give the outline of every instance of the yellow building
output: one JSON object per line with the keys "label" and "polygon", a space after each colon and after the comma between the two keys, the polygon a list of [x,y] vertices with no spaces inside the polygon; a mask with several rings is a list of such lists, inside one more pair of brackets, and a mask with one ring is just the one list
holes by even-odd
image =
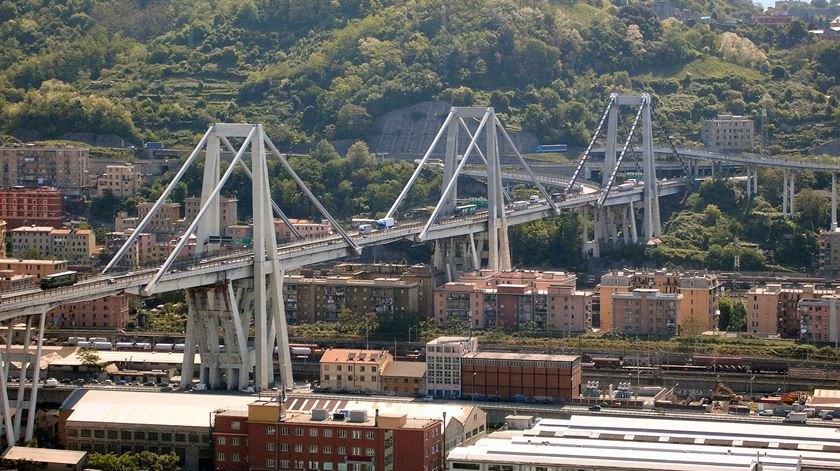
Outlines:
{"label": "yellow building", "polygon": [[427,366],[425,362],[413,361],[393,361],[387,364],[381,375],[382,387],[381,392],[386,395],[407,396],[411,396],[425,394],[426,388],[426,376]]}
{"label": "yellow building", "polygon": [[327,349],[320,360],[321,387],[333,390],[340,390],[370,392],[378,392],[382,390],[382,375],[387,366],[394,361],[393,357],[387,350],[362,350],[340,349]]}
{"label": "yellow building", "polygon": [[97,176],[97,184],[96,193],[98,197],[102,197],[109,192],[115,197],[122,198],[132,196],[138,192],[143,185],[143,176],[132,164],[123,164],[121,165],[108,165],[104,174]]}
{"label": "yellow building", "polygon": [[51,274],[67,271],[67,262],[62,260],[40,260],[28,259],[6,258],[0,260],[0,271],[9,270],[19,275],[32,275],[36,277],[35,281],[38,282],[44,277]]}
{"label": "yellow building", "polygon": [[714,330],[717,324],[717,314],[722,286],[716,275],[704,273],[683,273],[663,270],[653,271],[615,271],[604,274],[599,285],[600,301],[600,329],[605,332],[613,329],[615,325],[612,298],[617,293],[627,293],[637,288],[655,289],[664,294],[681,294],[682,298],[676,320],[678,325],[691,323],[691,329],[703,331]]}
{"label": "yellow building", "polygon": [[16,255],[28,250],[35,250],[47,256],[72,262],[87,262],[95,252],[95,235],[91,229],[55,229],[51,227],[31,226],[17,228],[12,231],[13,251]]}

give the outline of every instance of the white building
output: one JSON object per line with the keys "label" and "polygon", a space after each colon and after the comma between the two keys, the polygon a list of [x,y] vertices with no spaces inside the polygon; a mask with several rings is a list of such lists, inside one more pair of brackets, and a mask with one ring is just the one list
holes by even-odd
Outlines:
{"label": "white building", "polygon": [[626,470],[666,471],[678,470],[711,471],[808,471],[840,469],[840,450],[837,433],[833,427],[810,426],[806,427],[758,422],[728,422],[697,420],[673,420],[601,416],[573,416],[568,419],[542,419],[530,430],[510,430],[494,433],[468,446],[454,449],[447,456],[447,466],[449,471],[489,471],[494,470],[517,471],[615,471]]}
{"label": "white building", "polygon": [[427,365],[426,384],[427,394],[444,397],[460,397],[461,391],[461,360],[465,354],[478,350],[477,338],[448,336],[443,336],[428,342],[426,346],[426,361]]}

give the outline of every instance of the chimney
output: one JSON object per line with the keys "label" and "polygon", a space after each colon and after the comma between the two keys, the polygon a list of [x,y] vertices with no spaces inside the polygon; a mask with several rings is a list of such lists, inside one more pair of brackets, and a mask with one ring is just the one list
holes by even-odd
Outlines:
{"label": "chimney", "polygon": [[375,417],[374,426],[377,427],[378,427],[379,423],[379,410],[377,407],[375,410]]}

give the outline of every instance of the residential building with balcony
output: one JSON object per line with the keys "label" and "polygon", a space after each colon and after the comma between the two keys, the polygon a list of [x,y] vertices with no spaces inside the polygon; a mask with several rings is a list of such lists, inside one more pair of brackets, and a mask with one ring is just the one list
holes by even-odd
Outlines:
{"label": "residential building with balcony", "polygon": [[604,332],[615,330],[612,297],[618,293],[628,293],[637,288],[655,289],[664,294],[681,294],[683,298],[676,317],[677,326],[688,321],[694,329],[705,331],[717,329],[719,301],[723,288],[717,275],[701,272],[677,272],[663,269],[642,271],[616,270],[604,274],[598,287],[600,298],[600,330]]}
{"label": "residential building with balcony", "polygon": [[[625,334],[668,337],[678,334],[677,316],[680,309],[680,304],[683,300],[683,295],[676,293],[662,293],[657,289],[637,288],[630,292],[618,293],[612,295],[613,331]],[[702,332],[701,328],[696,328],[698,334]]]}
{"label": "residential building with balcony", "polygon": [[560,331],[583,331],[591,327],[592,297],[590,293],[575,290],[576,276],[560,272],[515,271],[494,273],[486,271],[464,273],[458,281],[448,283],[434,290],[434,319],[440,323],[463,322],[476,329],[492,328],[497,326],[514,330],[526,324],[532,324],[542,329]]}
{"label": "residential building with balcony", "polygon": [[753,287],[746,293],[747,317],[747,331],[753,335],[762,336],[769,336],[780,335],[785,338],[800,338],[802,329],[799,302],[803,299],[819,299],[825,296],[836,294],[835,289],[825,288],[818,288],[812,284],[806,284],[801,286],[789,285],[783,285],[779,283],[769,283],[762,287]]}
{"label": "residential building with balcony", "polygon": [[[332,227],[326,219],[319,222],[315,222],[310,220],[304,219],[289,218],[289,221],[292,225],[300,234],[304,238],[315,238],[325,236],[332,233]],[[289,242],[297,239],[283,219],[278,218],[274,220],[275,230],[279,242]]]}
{"label": "residential building with balcony", "polygon": [[837,348],[840,337],[840,323],[838,323],[838,308],[840,304],[840,294],[830,294],[819,298],[804,298],[799,300],[798,309],[800,316],[800,340],[814,342],[831,342]]}
{"label": "residential building with balcony", "polygon": [[382,394],[398,396],[415,396],[424,395],[426,390],[426,379],[427,366],[425,362],[411,361],[393,361],[386,365],[381,375],[382,390],[380,391]]}
{"label": "residential building with balcony", "polygon": [[828,277],[837,277],[840,273],[840,229],[832,230],[821,230],[819,234],[818,261],[818,268],[820,273]]}
{"label": "residential building with balcony", "polygon": [[[222,197],[219,201],[219,221],[221,234],[213,234],[220,235],[224,234],[224,230],[228,227],[237,223],[238,215],[238,199],[234,198],[228,198]],[[189,224],[194,220],[201,208],[201,199],[198,197],[186,197],[184,204],[184,220],[185,224]]]}
{"label": "residential building with balcony", "polygon": [[[162,234],[169,234],[178,232],[181,227],[179,223],[181,207],[180,203],[163,203],[154,215],[147,226],[143,231]],[[135,228],[152,209],[154,202],[142,202],[137,205],[138,216],[134,220],[132,217],[120,224],[122,230],[129,228]],[[128,218],[127,213],[119,212],[117,218]],[[133,219],[135,226],[129,226]],[[119,230],[116,223],[115,230]]]}
{"label": "residential building with balcony", "polygon": [[286,312],[290,323],[302,322],[307,323],[319,321],[334,322],[338,320],[338,314],[345,308],[357,313],[375,313],[387,317],[419,313],[419,283],[405,281],[395,278],[382,278],[358,280],[347,276],[320,276],[286,275],[283,290]]}
{"label": "residential building with balcony", "polygon": [[87,188],[89,151],[85,148],[59,147],[39,147],[28,144],[15,147],[0,147],[0,187],[10,187],[21,186],[31,188],[47,186],[61,189],[65,195],[79,196]]}
{"label": "residential building with balcony", "polygon": [[52,255],[52,239],[51,234],[54,228],[49,226],[36,226],[26,226],[17,228],[10,231],[12,242],[12,252],[19,255],[25,251],[33,250],[43,255],[48,256]]}

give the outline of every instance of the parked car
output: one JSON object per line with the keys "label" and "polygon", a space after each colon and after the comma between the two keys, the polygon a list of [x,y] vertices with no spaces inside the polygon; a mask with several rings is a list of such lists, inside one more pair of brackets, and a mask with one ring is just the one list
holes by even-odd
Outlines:
{"label": "parked car", "polygon": [[44,387],[47,388],[54,388],[58,386],[59,385],[59,381],[57,379],[53,378],[49,378],[45,380]]}
{"label": "parked car", "polygon": [[822,420],[828,421],[832,421],[834,416],[833,412],[828,412],[830,413],[827,413],[822,416]]}
{"label": "parked car", "polygon": [[173,391],[172,387],[168,386],[163,386],[161,387],[160,388],[160,392],[171,392]]}
{"label": "parked car", "polygon": [[125,380],[117,380],[115,384],[119,386],[126,386],[127,384]]}
{"label": "parked car", "polygon": [[588,410],[594,412],[600,412],[601,410],[601,406],[599,405],[593,405],[589,407]]}
{"label": "parked car", "polygon": [[150,387],[154,387],[158,385],[152,381],[148,381],[144,383],[143,386]]}
{"label": "parked car", "polygon": [[762,409],[764,410],[759,411],[758,415],[761,416],[767,417],[771,417],[774,415],[774,411],[771,409]]}

